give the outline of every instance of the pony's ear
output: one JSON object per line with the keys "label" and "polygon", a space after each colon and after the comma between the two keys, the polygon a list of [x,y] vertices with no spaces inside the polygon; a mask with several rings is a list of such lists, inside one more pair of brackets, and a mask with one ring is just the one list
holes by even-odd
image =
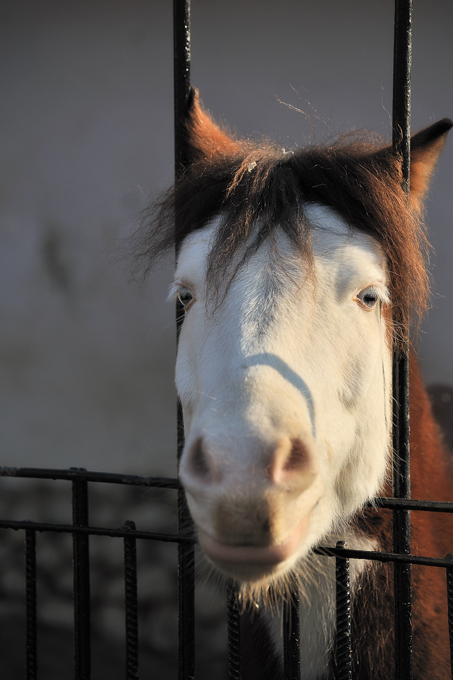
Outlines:
{"label": "pony's ear", "polygon": [[453,121],[447,118],[445,118],[425,128],[411,137],[410,188],[410,203],[415,210],[420,211],[422,208],[423,201],[429,188],[430,181],[439,156],[445,145],[448,132],[453,126]]}
{"label": "pony's ear", "polygon": [[206,111],[203,110],[200,104],[198,91],[191,87],[188,105],[188,119],[186,124],[187,136],[188,158],[191,163],[204,159],[210,159],[214,156],[234,155],[240,152],[241,144],[231,135],[217,125]]}

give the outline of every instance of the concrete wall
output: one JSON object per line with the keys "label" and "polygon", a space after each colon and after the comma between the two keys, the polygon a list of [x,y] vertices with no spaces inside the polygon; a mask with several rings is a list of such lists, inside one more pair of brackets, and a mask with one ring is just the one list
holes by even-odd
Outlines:
{"label": "concrete wall", "polygon": [[[58,466],[173,474],[175,445],[173,372],[174,350],[173,307],[164,303],[172,266],[157,271],[143,288],[131,283],[118,246],[129,233],[140,210],[172,181],[172,10],[170,0],[39,0],[3,0],[0,6],[1,149],[0,170],[0,448],[2,465]],[[192,77],[208,109],[243,135],[269,134],[287,148],[363,126],[389,135],[392,88],[393,5],[389,0],[314,0],[302,3],[298,0],[192,0]],[[451,261],[453,257],[451,181],[453,174],[453,143],[450,139],[432,188],[428,209],[431,238],[438,254],[433,258],[435,294],[429,320],[424,323],[421,350],[423,372],[429,382],[453,382],[451,347],[453,308]],[[449,0],[431,0],[414,7],[413,129],[453,113],[453,50],[451,40],[453,5]]]}

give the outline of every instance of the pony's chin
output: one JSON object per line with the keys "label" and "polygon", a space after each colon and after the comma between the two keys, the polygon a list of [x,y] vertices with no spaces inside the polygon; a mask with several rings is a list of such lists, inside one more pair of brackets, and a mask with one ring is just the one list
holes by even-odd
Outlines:
{"label": "pony's chin", "polygon": [[206,556],[216,569],[240,582],[256,582],[283,574],[291,568],[300,554],[300,547],[307,533],[309,521],[308,515],[283,542],[265,547],[249,545],[234,545],[222,543],[214,539],[202,530],[198,532],[201,546]]}
{"label": "pony's chin", "polygon": [[287,566],[285,563],[272,567],[255,564],[246,563],[242,564],[215,561],[209,558],[209,560],[216,571],[229,578],[231,578],[238,583],[256,585],[273,582],[281,575],[287,572],[292,564],[292,560]]}

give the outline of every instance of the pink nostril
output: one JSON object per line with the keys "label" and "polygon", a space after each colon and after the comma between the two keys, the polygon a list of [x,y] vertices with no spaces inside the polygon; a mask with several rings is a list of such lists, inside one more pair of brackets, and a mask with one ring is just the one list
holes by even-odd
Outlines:
{"label": "pink nostril", "polygon": [[309,457],[307,448],[300,438],[290,439],[291,447],[289,454],[283,466],[283,470],[286,472],[290,472],[294,470],[298,470],[307,465]]}
{"label": "pink nostril", "polygon": [[273,451],[269,468],[269,475],[273,482],[277,484],[295,481],[302,475],[309,474],[310,462],[310,453],[308,448],[300,438],[284,438]]}

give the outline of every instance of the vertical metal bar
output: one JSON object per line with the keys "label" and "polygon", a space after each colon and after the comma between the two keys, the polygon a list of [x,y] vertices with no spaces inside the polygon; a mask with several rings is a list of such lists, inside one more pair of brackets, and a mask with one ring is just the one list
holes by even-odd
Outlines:
{"label": "vertical metal bar", "polygon": [[[175,141],[175,178],[178,178],[189,160],[185,143],[185,124],[188,113],[188,104],[190,93],[190,0],[173,0],[174,38],[174,109]],[[178,544],[179,615],[179,680],[189,680],[194,678],[195,669],[194,602],[194,546],[190,544]],[[178,492],[178,529],[180,533],[193,533],[192,521],[188,510],[184,492],[181,488]],[[177,423],[178,441],[178,463],[181,456],[184,443],[183,427],[181,406],[178,401]],[[177,305],[176,312],[177,336],[178,338],[183,316],[182,305]],[[177,224],[179,217],[175,209],[175,219]]]}
{"label": "vertical metal bar", "polygon": [[[91,680],[91,637],[90,614],[90,588],[89,565],[89,540],[88,535],[73,533],[74,601],[74,648],[75,680]],[[72,484],[73,524],[77,526],[88,526],[88,483],[82,479],[73,479]]]}
{"label": "vertical metal bar", "polygon": [[[336,658],[337,680],[352,680],[351,628],[351,609],[350,586],[349,559],[337,556],[336,562]],[[347,547],[345,541],[339,541],[336,545],[337,548],[344,549]]]}
{"label": "vertical metal bar", "polygon": [[412,0],[395,0],[394,47],[393,82],[392,124],[393,130],[392,138],[394,150],[402,156],[403,163],[402,168],[404,189],[409,192],[410,166],[410,127],[411,105],[411,72],[412,50]]}
{"label": "vertical metal bar", "polygon": [[240,638],[240,617],[237,605],[237,594],[236,589],[232,580],[228,578],[226,587],[227,589],[227,614],[228,636],[228,656],[229,680],[242,680],[241,661]]}
{"label": "vertical metal bar", "polygon": [[[403,188],[408,194],[410,182],[410,130],[412,23],[412,0],[396,0],[395,6],[394,61],[393,88],[393,148],[402,158]],[[409,407],[409,350],[408,329],[402,329],[405,335],[404,342],[396,340],[393,355],[393,446],[394,453],[393,466],[393,493],[396,498],[410,498],[410,430]],[[411,566],[394,564],[395,617],[395,651],[396,655],[395,676],[398,680],[410,680],[412,676],[412,615]],[[410,554],[410,510],[395,510],[393,514],[394,522],[393,548],[396,553]],[[396,324],[400,325],[400,319],[395,319]]]}
{"label": "vertical metal bar", "polygon": [[[124,539],[125,592],[125,615],[126,637],[126,680],[138,680],[139,676],[138,665],[138,622],[137,577],[136,539],[132,537]],[[123,529],[129,531],[134,531],[136,527],[134,521],[128,521],[123,525]]]}
{"label": "vertical metal bar", "polygon": [[185,144],[185,123],[187,115],[191,85],[190,80],[190,0],[173,0],[174,24],[174,112],[175,134],[175,175],[179,175],[188,161]]}
{"label": "vertical metal bar", "polygon": [[284,680],[300,680],[301,667],[300,664],[300,624],[299,620],[300,600],[298,593],[293,593],[290,601],[285,603],[283,614],[284,674]]}
{"label": "vertical metal bar", "polygon": [[[393,493],[396,498],[410,498],[410,476],[409,467],[410,463],[409,414],[409,359],[407,347],[401,348],[396,347],[394,351],[394,365],[393,369],[394,391],[394,429],[393,440],[394,452]],[[412,680],[412,609],[411,564],[394,564],[395,631],[395,642],[396,664],[395,677],[399,680]],[[411,539],[410,528],[410,510],[393,510],[393,549],[395,553],[410,554]]]}
{"label": "vertical metal bar", "polygon": [[37,601],[36,582],[36,532],[33,530],[26,530],[25,535],[25,564],[26,586],[26,680],[36,680],[37,676],[37,629],[36,606]]}
{"label": "vertical metal bar", "polygon": [[[192,680],[195,676],[195,630],[194,597],[195,593],[194,582],[194,544],[178,544],[178,569],[179,591],[179,613],[178,626],[179,648],[179,680]],[[186,502],[184,491],[180,490],[178,494],[178,531],[185,534],[192,524]]]}
{"label": "vertical metal bar", "polygon": [[453,553],[449,553],[446,558],[452,563],[452,566],[446,569],[447,587],[448,613],[449,639],[450,639],[450,662],[451,676],[453,679]]}

